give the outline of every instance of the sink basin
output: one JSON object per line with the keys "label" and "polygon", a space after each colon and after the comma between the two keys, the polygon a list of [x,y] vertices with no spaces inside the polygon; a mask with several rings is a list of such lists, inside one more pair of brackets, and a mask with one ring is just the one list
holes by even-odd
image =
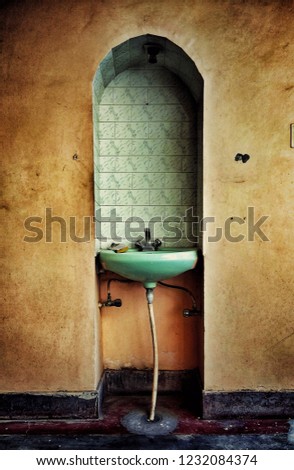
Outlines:
{"label": "sink basin", "polygon": [[162,248],[157,251],[138,251],[135,249],[130,249],[123,253],[116,253],[111,250],[101,250],[100,255],[100,260],[104,269],[108,270],[134,281],[141,281],[145,288],[154,288],[157,282],[171,278],[194,268],[197,262],[197,253],[196,249],[186,248]]}

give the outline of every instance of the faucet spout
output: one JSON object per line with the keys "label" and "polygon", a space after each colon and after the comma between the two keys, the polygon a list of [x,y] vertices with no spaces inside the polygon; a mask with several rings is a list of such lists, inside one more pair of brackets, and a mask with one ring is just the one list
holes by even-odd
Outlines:
{"label": "faucet spout", "polygon": [[150,227],[149,229],[148,227],[144,229],[145,239],[145,240],[141,238],[135,242],[135,247],[139,249],[139,251],[157,251],[160,246],[161,246],[162,242],[158,239],[157,239],[153,242],[151,242],[151,234]]}
{"label": "faucet spout", "polygon": [[144,229],[145,235],[145,243],[146,245],[150,243],[151,237],[151,235],[150,228],[146,228]]}

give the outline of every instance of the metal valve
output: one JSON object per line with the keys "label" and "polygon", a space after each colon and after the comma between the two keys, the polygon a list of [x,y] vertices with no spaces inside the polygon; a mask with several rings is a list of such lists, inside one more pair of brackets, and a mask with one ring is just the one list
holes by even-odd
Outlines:
{"label": "metal valve", "polygon": [[99,302],[98,306],[101,308],[102,307],[121,307],[122,303],[121,299],[116,299],[112,300],[111,295],[112,294],[108,293],[106,301]]}
{"label": "metal valve", "polygon": [[184,309],[183,311],[183,315],[185,318],[195,316],[200,316],[201,314],[201,310],[199,310],[195,308],[191,309]]}

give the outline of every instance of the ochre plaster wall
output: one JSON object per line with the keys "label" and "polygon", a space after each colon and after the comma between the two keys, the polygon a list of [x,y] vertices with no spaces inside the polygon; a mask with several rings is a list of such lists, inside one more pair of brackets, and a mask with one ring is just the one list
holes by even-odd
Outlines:
{"label": "ochre plaster wall", "polygon": [[[209,390],[264,389],[288,389],[293,387],[293,277],[293,174],[294,150],[289,148],[289,125],[293,120],[293,22],[294,6],[292,1],[220,1],[168,0],[143,2],[123,0],[96,1],[92,0],[33,1],[6,2],[3,11],[4,64],[3,75],[3,111],[4,144],[2,159],[4,177],[3,228],[3,271],[4,305],[1,322],[1,391],[91,390],[96,386],[103,368],[94,266],[94,243],[73,243],[68,232],[66,242],[60,244],[60,229],[56,222],[52,242],[24,243],[24,220],[31,216],[43,217],[46,206],[68,222],[70,216],[76,216],[81,226],[82,217],[93,215],[93,170],[91,86],[95,70],[111,48],[134,36],[151,33],[166,37],[184,49],[200,70],[205,82],[204,113],[204,216],[215,216],[220,227],[228,217],[248,217],[247,206],[254,206],[256,219],[262,215],[270,215],[262,227],[271,242],[260,241],[233,243],[223,238],[218,243],[208,243],[207,235],[214,233],[215,225],[210,224],[204,245],[205,267],[205,388]],[[109,357],[111,337],[105,338],[105,360],[119,366],[135,364],[141,351],[139,344],[132,350],[123,349],[121,355]],[[126,327],[122,310],[117,326],[115,316],[106,317],[103,331]],[[245,164],[234,162],[236,152],[248,153],[252,158]],[[137,310],[138,304],[133,291],[127,301],[128,313]],[[183,354],[177,363],[166,361],[172,368],[191,363],[191,356],[183,360]],[[246,233],[246,224],[239,226],[235,224],[233,234]],[[185,338],[182,333],[177,340],[179,350]],[[165,298],[157,305],[161,311],[165,308]],[[166,334],[159,325],[159,337],[164,338]],[[141,366],[149,365],[147,357]],[[44,229],[44,222],[36,225]]]}

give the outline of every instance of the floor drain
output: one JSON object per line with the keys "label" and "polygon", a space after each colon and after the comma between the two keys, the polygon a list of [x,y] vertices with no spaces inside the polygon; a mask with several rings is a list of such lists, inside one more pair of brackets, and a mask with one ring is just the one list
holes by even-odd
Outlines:
{"label": "floor drain", "polygon": [[165,435],[170,433],[174,431],[178,423],[177,417],[168,412],[164,411],[160,411],[156,412],[155,418],[153,421],[149,421],[148,416],[145,411],[139,410],[133,410],[123,417],[121,421],[122,425],[131,433],[135,434],[148,436]]}

